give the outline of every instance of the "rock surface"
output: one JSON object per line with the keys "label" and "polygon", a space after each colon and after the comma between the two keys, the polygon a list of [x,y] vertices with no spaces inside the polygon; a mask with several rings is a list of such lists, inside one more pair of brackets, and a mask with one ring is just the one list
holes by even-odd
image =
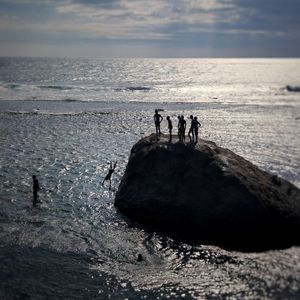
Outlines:
{"label": "rock surface", "polygon": [[131,219],[150,226],[154,229],[167,232],[192,242],[210,243],[241,250],[262,250],[299,244],[300,236],[300,190],[290,183],[276,176],[267,173],[261,170],[248,161],[229,150],[219,147],[213,142],[201,140],[196,146],[178,143],[176,137],[174,142],[169,143],[167,138],[163,137],[157,142],[154,134],[142,139],[133,146],[127,167],[115,198],[115,206]]}

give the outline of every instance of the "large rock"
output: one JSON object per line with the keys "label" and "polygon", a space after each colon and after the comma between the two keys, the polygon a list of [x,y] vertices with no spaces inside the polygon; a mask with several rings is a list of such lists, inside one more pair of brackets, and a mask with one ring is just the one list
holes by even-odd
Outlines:
{"label": "large rock", "polygon": [[284,247],[299,243],[300,231],[300,191],[292,184],[276,176],[264,172],[248,161],[229,150],[218,147],[215,143],[202,140],[195,146],[175,142],[169,143],[167,139],[163,137],[157,143],[154,134],[141,140],[133,146],[127,167],[115,198],[115,204],[119,210],[135,221],[149,225],[155,229],[171,233],[190,241],[204,243],[211,243],[244,250],[261,250],[277,247]]}

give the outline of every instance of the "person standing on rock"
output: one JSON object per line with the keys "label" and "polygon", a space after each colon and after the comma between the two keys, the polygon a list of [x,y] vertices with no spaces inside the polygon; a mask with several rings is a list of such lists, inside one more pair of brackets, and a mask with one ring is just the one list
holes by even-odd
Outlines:
{"label": "person standing on rock", "polygon": [[199,142],[198,141],[198,130],[200,126],[201,128],[201,124],[197,119],[197,117],[194,117],[193,122],[194,120],[194,127],[195,139],[195,143]]}
{"label": "person standing on rock", "polygon": [[169,133],[169,142],[173,141],[172,140],[172,131],[173,127],[172,122],[170,118],[170,116],[167,116],[168,127]]}
{"label": "person standing on rock", "polygon": [[160,123],[162,122],[163,118],[158,112],[157,108],[155,111],[154,117],[154,121],[156,130],[156,135],[157,139],[159,138],[161,133],[160,130]]}
{"label": "person standing on rock", "polygon": [[111,177],[113,173],[115,170],[117,164],[117,160],[114,165],[115,166],[112,166],[112,162],[110,162],[110,168],[108,173],[104,179],[102,183],[102,187],[103,186],[105,181],[109,181],[109,190],[111,190]]}
{"label": "person standing on rock", "polygon": [[179,126],[180,138],[180,142],[185,142],[185,136],[186,124],[186,120],[185,122],[184,117],[182,114],[179,121]]}
{"label": "person standing on rock", "polygon": [[180,140],[181,133],[180,132],[180,118],[181,118],[179,114],[178,117],[178,127],[177,125],[178,129],[178,139]]}
{"label": "person standing on rock", "polygon": [[194,120],[193,115],[190,115],[190,121],[191,119],[190,128],[188,134],[190,139],[190,143],[194,143],[195,139],[195,131],[194,126],[195,128],[194,124]]}

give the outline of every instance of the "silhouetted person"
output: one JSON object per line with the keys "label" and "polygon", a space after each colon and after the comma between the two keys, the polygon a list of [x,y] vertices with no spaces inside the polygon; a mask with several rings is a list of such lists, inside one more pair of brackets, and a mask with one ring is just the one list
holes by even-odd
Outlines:
{"label": "silhouetted person", "polygon": [[194,123],[195,139],[195,143],[199,142],[198,141],[198,130],[200,126],[201,128],[201,125],[199,121],[198,122],[197,117],[194,117]]}
{"label": "silhouetted person", "polygon": [[168,127],[169,133],[169,142],[173,141],[172,140],[172,131],[173,127],[172,122],[170,118],[170,116],[167,116]]}
{"label": "silhouetted person", "polygon": [[143,258],[141,254],[138,254],[137,258],[137,262],[142,262],[143,260]]}
{"label": "silhouetted person", "polygon": [[181,137],[180,130],[180,115],[178,115],[177,119],[178,117],[178,127],[177,125],[178,129],[178,138],[180,141],[180,135]]}
{"label": "silhouetted person", "polygon": [[158,112],[157,108],[155,111],[154,117],[154,121],[156,129],[156,136],[158,140],[158,136],[159,138],[161,133],[160,130],[160,123],[162,122],[163,118]]}
{"label": "silhouetted person", "polygon": [[185,122],[183,114],[180,118],[179,123],[180,140],[182,142],[186,141],[185,140],[185,136],[186,124],[186,120]]}
{"label": "silhouetted person", "polygon": [[37,180],[36,175],[34,175],[32,176],[33,182],[33,204],[37,203],[38,201],[38,192],[40,189],[38,179]]}
{"label": "silhouetted person", "polygon": [[112,166],[112,162],[110,162],[110,168],[108,173],[104,179],[102,183],[102,187],[103,186],[105,181],[109,181],[109,190],[111,190],[111,177],[116,167],[117,163],[117,160],[114,165],[115,166]]}
{"label": "silhouetted person", "polygon": [[190,124],[190,128],[188,134],[190,139],[190,143],[194,143],[195,139],[195,131],[194,129],[195,127],[193,115],[190,115],[191,122]]}

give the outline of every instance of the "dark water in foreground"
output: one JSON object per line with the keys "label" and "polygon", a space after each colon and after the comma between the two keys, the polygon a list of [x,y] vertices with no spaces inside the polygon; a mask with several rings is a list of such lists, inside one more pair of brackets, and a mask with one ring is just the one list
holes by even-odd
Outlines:
{"label": "dark water in foreground", "polygon": [[[87,113],[56,114],[32,112],[31,106],[40,107],[46,103],[26,102],[17,105],[27,107],[28,113],[3,112],[0,119],[1,131],[1,192],[0,229],[1,248],[0,296],[5,299],[61,299],[72,298],[127,299],[205,298],[299,298],[300,276],[299,258],[300,252],[298,247],[260,253],[243,253],[227,251],[214,246],[197,245],[193,246],[175,241],[158,233],[153,233],[128,225],[124,217],[117,212],[113,205],[114,194],[125,168],[131,147],[140,137],[151,132],[153,107],[149,104],[142,109],[134,106],[107,108],[99,104],[83,104]],[[241,154],[267,170],[274,173],[279,171],[280,175],[297,183],[298,177],[297,158],[298,140],[293,139],[295,132],[286,130],[281,138],[277,138],[283,128],[277,127],[275,133],[270,126],[279,115],[284,119],[297,125],[295,109],[285,110],[263,107],[247,107],[255,112],[257,128],[245,129],[254,116],[245,112],[241,107],[220,108],[208,106],[200,111],[190,104],[190,112],[203,116],[203,123],[210,124],[216,130],[212,132],[203,127],[201,134]],[[118,165],[113,177],[113,191],[101,187],[101,183],[108,169],[108,161],[118,159]],[[32,207],[31,177],[33,173],[37,175],[43,188],[40,194],[41,204]],[[231,122],[231,130],[225,134],[222,123],[229,111],[236,122]],[[177,104],[164,106],[175,119],[179,111]],[[143,255],[143,262],[137,262],[138,253]],[[285,151],[285,141],[289,141],[289,153]],[[282,141],[280,145],[274,147],[276,141]],[[75,104],[69,103],[70,109]]]}
{"label": "dark water in foreground", "polygon": [[93,298],[98,299],[143,299],[180,298],[193,299],[183,288],[170,284],[163,285],[159,288],[155,288],[151,290],[142,290],[138,291],[133,288],[130,282],[120,281],[114,276],[100,271],[93,271],[88,267],[93,261],[91,256],[70,252],[65,254],[41,248],[13,247],[1,247],[0,252],[1,264],[2,268],[1,275],[0,293],[1,299],[89,299]]}
{"label": "dark water in foreground", "polygon": [[[176,241],[162,234],[150,232],[128,224],[113,206],[114,195],[126,166],[131,147],[140,138],[153,132],[153,110],[160,107],[164,116],[168,114],[175,120],[178,114],[197,114],[202,124],[200,136],[232,150],[267,171],[279,175],[300,187],[299,163],[300,159],[300,103],[298,94],[290,95],[279,88],[287,84],[297,85],[296,63],[278,61],[232,62],[187,62],[193,67],[189,76],[184,62],[144,61],[142,66],[134,61],[118,62],[111,77],[107,71],[98,76],[105,63],[96,66],[82,62],[83,68],[75,68],[71,61],[43,73],[49,66],[48,59],[44,64],[39,60],[40,69],[29,76],[19,70],[34,70],[34,60],[18,61],[11,65],[0,61],[0,98],[0,167],[0,299],[173,299],[178,298],[207,299],[295,299],[300,298],[300,247],[255,253],[244,253],[226,250],[210,245],[191,245]],[[43,189],[40,193],[41,204],[32,207],[31,178],[33,174],[37,175]],[[113,191],[100,185],[108,169],[110,160],[119,160],[113,178]],[[235,70],[243,70],[243,78],[238,78]],[[91,101],[82,101],[87,92]],[[136,261],[139,254],[144,258],[141,262]],[[75,86],[67,88],[73,79]],[[169,95],[177,95],[171,102]],[[63,82],[63,74],[69,74]],[[163,123],[163,132],[168,124]],[[119,73],[121,63],[124,69]],[[201,94],[203,84],[206,88]]]}

